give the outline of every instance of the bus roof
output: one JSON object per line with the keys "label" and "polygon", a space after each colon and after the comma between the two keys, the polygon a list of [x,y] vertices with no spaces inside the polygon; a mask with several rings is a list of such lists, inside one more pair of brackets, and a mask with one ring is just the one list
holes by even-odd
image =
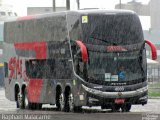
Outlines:
{"label": "bus roof", "polygon": [[135,14],[135,12],[130,10],[123,10],[117,9],[119,10],[114,10],[98,9],[83,9],[85,10],[81,9],[83,10],[68,11],[56,12],[47,13],[45,14],[41,14],[33,15],[25,16],[14,18],[7,20],[6,21],[6,22],[17,21],[29,20],[33,19],[46,17],[53,16],[63,15],[72,14],[76,14],[77,16],[86,15],[90,15],[92,14],[97,15],[95,14],[100,15],[105,15],[103,14],[108,15],[112,15],[117,14],[122,15],[123,13],[123,15],[127,14],[125,15],[130,14]]}
{"label": "bus roof", "polygon": [[101,9],[88,9],[86,10],[85,8],[84,10],[70,11],[69,10],[69,14],[71,12],[77,12],[79,14],[83,14],[81,15],[86,14],[107,14],[105,15],[109,14],[107,15],[114,14],[131,14],[135,13],[135,12],[128,10],[119,10],[121,9],[117,10],[119,9],[115,10],[111,10]]}
{"label": "bus roof", "polygon": [[[99,29],[95,26],[103,26],[105,25],[100,25],[101,22],[107,21],[109,22],[104,24],[106,25],[113,24],[113,20],[117,22],[117,26],[118,25],[123,22],[129,27],[131,22],[137,24],[137,26],[140,26],[137,15],[134,12],[126,10],[107,10],[101,9],[103,10],[95,9],[92,10],[86,10],[68,11],[51,13],[39,15],[31,16],[18,17],[17,19],[10,21],[4,23],[4,42],[10,43],[25,42],[56,41],[64,41],[69,38],[72,40],[83,39],[86,35],[84,34],[89,32],[85,30],[91,29]],[[91,25],[91,24],[95,24],[93,28],[88,28],[92,26]],[[88,29],[84,30],[82,30],[85,26]],[[106,27],[109,29],[113,29],[113,27]],[[130,22],[127,22],[129,18]],[[102,33],[104,31],[98,31]],[[139,30],[139,28],[141,29],[142,28],[138,27]],[[106,29],[103,30],[106,31]]]}

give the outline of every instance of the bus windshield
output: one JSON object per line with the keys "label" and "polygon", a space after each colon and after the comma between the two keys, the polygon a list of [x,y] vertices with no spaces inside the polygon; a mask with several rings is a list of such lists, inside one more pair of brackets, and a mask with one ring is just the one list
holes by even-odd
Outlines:
{"label": "bus windshield", "polygon": [[91,78],[95,80],[110,81],[129,81],[133,80],[142,79],[143,78],[145,73],[143,63],[142,65],[142,61],[141,56],[143,55],[138,52],[140,51],[137,51],[121,53],[116,52],[112,53],[105,53],[99,52],[89,51],[89,56],[88,69],[88,78]]}
{"label": "bus windshield", "polygon": [[134,14],[126,15],[128,14],[123,15],[123,14],[118,15],[114,14],[108,15],[96,15],[92,14],[88,16],[88,23],[82,24],[83,40],[84,43],[98,45],[125,45],[136,44],[143,41],[144,40],[141,25],[138,16]]}
{"label": "bus windshield", "polygon": [[[142,29],[138,16],[133,13],[134,14],[106,14],[102,13],[104,14],[92,14],[88,15],[88,19],[87,23],[83,23],[81,24],[82,32],[82,41],[86,46],[88,53],[88,62],[86,66],[86,69],[83,76],[82,77],[89,80],[90,81],[94,80],[99,81],[122,81],[143,80],[146,74],[146,65],[145,67],[146,62],[145,58],[144,39]],[[84,65],[80,65],[78,66],[82,66]]]}

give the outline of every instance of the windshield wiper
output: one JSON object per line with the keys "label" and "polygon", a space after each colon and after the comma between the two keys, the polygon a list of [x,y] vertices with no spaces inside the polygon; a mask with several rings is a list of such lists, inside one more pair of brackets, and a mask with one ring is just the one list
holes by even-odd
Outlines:
{"label": "windshield wiper", "polygon": [[99,41],[100,41],[113,45],[115,45],[116,47],[117,43],[113,42],[107,41],[106,40],[93,37],[91,37],[89,38],[95,39]]}

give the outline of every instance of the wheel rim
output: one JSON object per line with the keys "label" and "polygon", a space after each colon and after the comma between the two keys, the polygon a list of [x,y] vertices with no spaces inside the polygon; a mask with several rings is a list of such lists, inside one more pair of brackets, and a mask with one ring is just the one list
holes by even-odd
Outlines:
{"label": "wheel rim", "polygon": [[25,90],[24,99],[24,104],[25,108],[28,108],[29,107],[29,103],[27,95],[27,92]]}
{"label": "wheel rim", "polygon": [[25,94],[25,108],[27,108],[29,103],[28,100],[27,96]]}
{"label": "wheel rim", "polygon": [[20,93],[18,93],[17,96],[17,108],[21,108],[22,104],[22,97]]}
{"label": "wheel rim", "polygon": [[60,109],[62,112],[64,108],[64,97],[62,93],[61,93],[59,97]]}
{"label": "wheel rim", "polygon": [[69,102],[68,100],[69,104],[69,111],[73,111],[74,107],[73,94],[70,94],[69,97]]}

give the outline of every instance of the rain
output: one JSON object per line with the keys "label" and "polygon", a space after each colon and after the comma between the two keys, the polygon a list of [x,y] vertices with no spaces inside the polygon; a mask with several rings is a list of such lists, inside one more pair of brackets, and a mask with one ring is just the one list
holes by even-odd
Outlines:
{"label": "rain", "polygon": [[[144,2],[143,0],[114,0],[111,2],[103,0],[94,1],[92,5],[90,0],[86,1],[82,0],[72,1],[74,0],[52,0],[42,1],[38,3],[28,0],[23,3],[17,0],[14,4],[12,0],[0,1],[2,4],[0,10],[0,84],[0,102],[0,112],[3,119],[24,119],[74,119],[79,115],[78,119],[104,119],[107,117],[114,119],[118,119],[114,114],[120,115],[122,120],[124,113],[124,119],[129,119],[128,114],[129,116],[136,115],[130,119],[139,119],[152,118],[159,119],[160,93],[160,84],[159,47],[159,37],[158,33],[160,28],[157,21],[160,20],[159,13],[155,18],[155,11],[159,9],[158,5],[160,4],[157,0],[149,0]],[[7,111],[9,115],[15,114],[11,117],[6,115]],[[23,116],[14,116],[18,113]],[[144,17],[151,20],[143,20]],[[17,6],[21,3],[21,7]]]}

